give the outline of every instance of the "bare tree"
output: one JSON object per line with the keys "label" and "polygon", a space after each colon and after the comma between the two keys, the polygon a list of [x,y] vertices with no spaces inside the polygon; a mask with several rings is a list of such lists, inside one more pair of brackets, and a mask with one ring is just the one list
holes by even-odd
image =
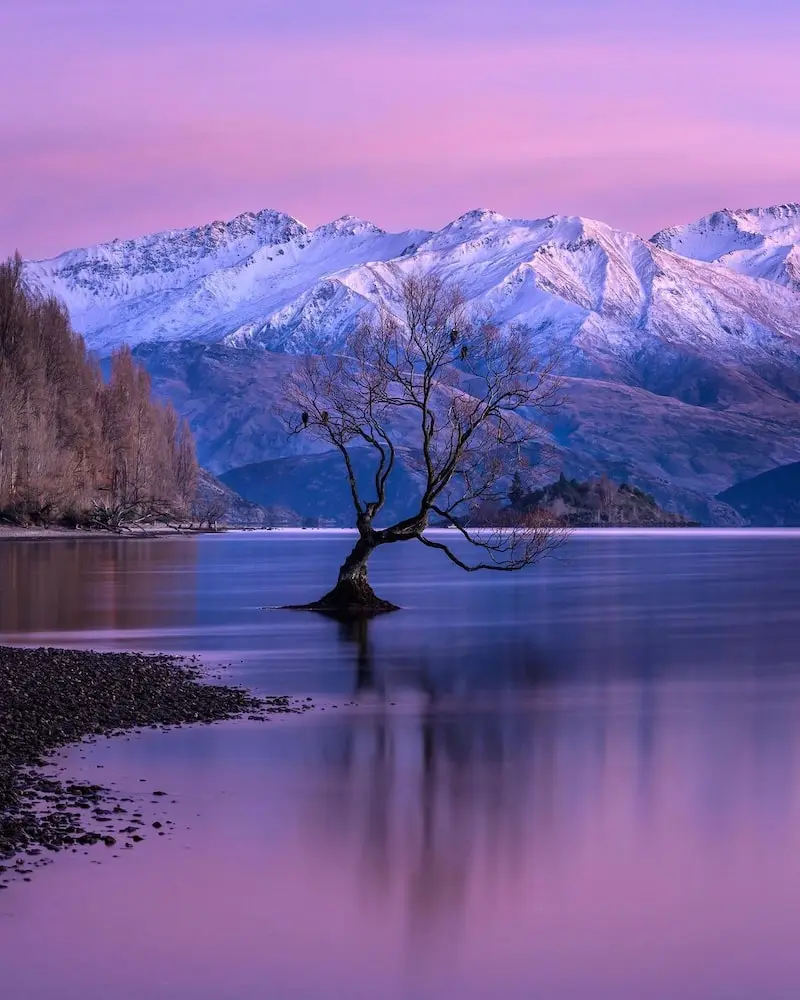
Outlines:
{"label": "bare tree", "polygon": [[599,506],[598,513],[598,522],[608,524],[612,522],[614,514],[614,502],[618,493],[617,487],[609,479],[605,472],[596,483],[596,491]]}
{"label": "bare tree", "polygon": [[193,518],[201,529],[206,525],[208,531],[217,531],[219,524],[229,513],[229,504],[227,498],[222,494],[213,494],[196,498],[192,511]]}
{"label": "bare tree", "polygon": [[[341,356],[306,356],[286,380],[286,420],[291,432],[312,434],[339,451],[346,469],[359,538],[341,568],[336,586],[310,609],[337,612],[393,610],[394,606],[376,597],[368,582],[367,566],[370,555],[382,545],[414,539],[442,553],[464,570],[514,571],[535,563],[564,540],[564,532],[535,517],[508,529],[470,529],[470,517],[478,508],[507,499],[508,480],[540,435],[530,417],[558,403],[561,389],[554,358],[541,360],[533,355],[529,331],[520,327],[504,330],[470,314],[461,291],[433,274],[405,277],[400,288],[402,321],[386,309],[363,315]],[[382,529],[374,524],[387,499],[387,485],[397,462],[399,433],[403,433],[403,460],[412,462],[422,485],[418,509],[410,516]],[[367,449],[374,459],[374,473],[366,490],[356,477],[353,451]],[[424,533],[432,518],[456,531],[467,548],[452,545]]]}

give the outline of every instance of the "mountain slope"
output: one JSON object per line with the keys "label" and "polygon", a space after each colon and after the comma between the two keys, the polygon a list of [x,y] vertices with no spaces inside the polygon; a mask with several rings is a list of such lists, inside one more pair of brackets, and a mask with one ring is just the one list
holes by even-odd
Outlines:
{"label": "mountain slope", "polygon": [[535,221],[509,220],[488,211],[472,211],[434,234],[418,231],[390,234],[350,216],[312,231],[290,218],[271,211],[240,217],[233,222],[102,246],[27,265],[28,281],[65,299],[77,329],[102,353],[122,341],[133,344],[154,340],[223,341],[230,346],[254,345],[288,353],[338,348],[364,305],[381,305],[397,312],[399,280],[411,270],[436,270],[462,285],[469,300],[499,323],[524,322],[542,347],[561,346],[570,374],[606,377],[647,387],[649,362],[655,354],[701,356],[726,365],[746,361],[752,366],[799,356],[797,295],[708,263],[684,258],[658,244],[587,219],[557,216]]}
{"label": "mountain slope", "polygon": [[722,210],[687,225],[663,230],[651,239],[658,246],[699,261],[716,262],[737,273],[778,283],[794,290],[800,290],[800,204],[794,203],[764,209]]}
{"label": "mountain slope", "polygon": [[302,519],[293,511],[284,507],[265,507],[243,497],[204,468],[200,468],[198,477],[196,497],[193,507],[193,516],[196,521],[204,522],[210,519],[230,527],[245,527],[258,528],[270,526],[299,526]]}
{"label": "mountain slope", "polygon": [[[226,472],[221,477],[222,482],[237,493],[256,503],[269,508],[292,508],[305,520],[333,522],[336,526],[354,527],[353,504],[344,464],[339,452],[327,451],[322,453],[304,455],[252,464]],[[409,472],[402,452],[389,480],[386,505],[377,521],[380,525],[412,515],[418,508],[422,490]],[[362,488],[367,487],[374,476],[374,464],[370,453],[362,448],[353,451],[353,464],[357,479]]]}
{"label": "mountain slope", "polygon": [[718,499],[734,508],[752,526],[800,526],[800,462],[795,462],[768,471],[734,486],[720,494]]}
{"label": "mountain slope", "polygon": [[[778,400],[762,414],[732,407],[722,410],[698,406],[636,388],[607,381],[573,378],[566,380],[564,404],[543,429],[547,475],[564,469],[569,476],[585,479],[605,473],[620,482],[629,481],[657,497],[662,506],[706,522],[737,519],[712,497],[738,480],[791,460],[800,452],[800,424],[796,405]],[[200,461],[218,474],[268,459],[302,457],[322,452],[323,444],[303,435],[288,435],[274,409],[280,398],[280,380],[296,361],[294,357],[266,351],[185,342],[166,345],[142,344],[134,353],[151,372],[155,391],[175,404],[189,419],[197,441]],[[397,439],[412,448],[416,440],[414,421],[400,420],[395,425]],[[285,503],[303,513],[293,494],[275,494],[263,495],[271,503]]]}

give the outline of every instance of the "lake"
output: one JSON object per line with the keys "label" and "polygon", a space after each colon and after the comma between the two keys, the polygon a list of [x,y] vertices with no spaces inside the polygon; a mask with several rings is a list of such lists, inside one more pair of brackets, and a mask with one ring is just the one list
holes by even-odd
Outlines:
{"label": "lake", "polygon": [[349,628],[312,614],[265,609],[315,598],[328,588],[353,538],[341,532],[297,531],[143,540],[0,542],[0,642],[186,652],[199,655],[211,670],[261,692],[312,697],[317,710],[296,716],[136,734],[64,752],[71,773],[109,784],[144,802],[155,783],[169,793],[175,829],[113,859],[106,848],[68,855],[0,896],[0,983],[8,1000],[376,1000],[489,1000],[797,1000],[800,989],[800,532],[578,532],[553,560],[518,574],[466,574],[420,545],[393,546],[375,556],[371,579],[378,594],[403,606],[399,613]]}

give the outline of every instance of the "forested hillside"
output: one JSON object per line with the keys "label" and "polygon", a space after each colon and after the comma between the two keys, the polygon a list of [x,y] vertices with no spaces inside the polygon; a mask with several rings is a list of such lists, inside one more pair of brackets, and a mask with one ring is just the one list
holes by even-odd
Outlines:
{"label": "forested hillside", "polygon": [[88,524],[117,528],[127,524],[180,517],[189,511],[195,492],[197,468],[192,437],[171,406],[152,399],[150,379],[125,346],[113,352],[109,380],[104,384],[98,364],[89,354],[82,338],[73,331],[65,307],[54,298],[33,293],[24,286],[22,261],[18,257],[0,265],[0,517],[18,522]]}

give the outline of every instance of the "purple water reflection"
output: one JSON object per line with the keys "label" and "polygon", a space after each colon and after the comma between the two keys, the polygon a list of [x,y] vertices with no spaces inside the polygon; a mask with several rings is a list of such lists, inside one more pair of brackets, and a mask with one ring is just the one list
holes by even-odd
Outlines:
{"label": "purple water reflection", "polygon": [[[237,652],[237,672],[259,686],[312,690],[338,708],[266,724],[238,723],[102,742],[70,760],[75,771],[138,793],[156,781],[176,798],[174,836],[155,837],[113,861],[105,850],[60,858],[27,886],[16,885],[0,897],[0,959],[5,995],[18,1000],[326,998],[409,1000],[506,997],[551,1000],[794,1000],[800,990],[800,688],[796,572],[800,538],[687,538],[576,540],[568,561],[499,584],[465,579],[413,549],[375,573],[388,597],[425,592],[415,609],[361,631],[343,632],[330,622],[254,611],[262,593],[299,592],[308,574],[334,565],[343,540],[229,539],[151,546],[152,562],[117,547],[115,622],[101,621],[98,594],[108,595],[109,572],[90,560],[75,578],[87,596],[85,616],[57,622],[39,607],[30,631],[113,640],[113,626],[142,638],[152,617],[154,646],[165,636],[212,656],[214,648]],[[6,608],[3,629],[22,635]],[[58,572],[59,556],[45,554],[50,575]],[[0,578],[11,562],[0,546]]]}

